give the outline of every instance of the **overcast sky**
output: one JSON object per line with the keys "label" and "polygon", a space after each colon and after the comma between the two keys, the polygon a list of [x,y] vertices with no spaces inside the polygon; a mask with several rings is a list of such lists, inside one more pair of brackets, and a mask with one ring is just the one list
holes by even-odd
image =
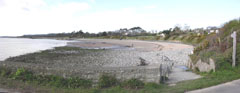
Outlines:
{"label": "overcast sky", "polygon": [[92,32],[109,31],[116,30],[122,28],[129,28],[139,26],[148,31],[153,30],[160,30],[167,29],[173,27],[177,24],[184,26],[186,24],[193,28],[212,26],[220,26],[224,23],[232,19],[239,18],[240,16],[240,0],[0,0],[0,36],[13,36],[27,34],[40,34],[49,33],[70,32],[81,29],[85,32]]}

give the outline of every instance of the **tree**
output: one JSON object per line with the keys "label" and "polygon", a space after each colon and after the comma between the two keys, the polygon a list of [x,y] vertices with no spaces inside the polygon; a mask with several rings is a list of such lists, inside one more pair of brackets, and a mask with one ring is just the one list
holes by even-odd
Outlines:
{"label": "tree", "polygon": [[107,36],[108,35],[107,32],[104,31],[102,34],[102,36]]}
{"label": "tree", "polygon": [[169,35],[171,31],[169,30],[163,30],[161,33],[168,35]]}
{"label": "tree", "polygon": [[173,30],[173,32],[180,32],[181,31],[181,27],[177,26],[175,26]]}

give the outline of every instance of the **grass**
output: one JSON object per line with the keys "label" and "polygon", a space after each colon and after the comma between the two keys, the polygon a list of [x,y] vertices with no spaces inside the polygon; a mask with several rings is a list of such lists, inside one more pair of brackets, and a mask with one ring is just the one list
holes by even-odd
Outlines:
{"label": "grass", "polygon": [[101,88],[106,88],[116,86],[121,83],[113,76],[108,75],[104,74],[100,77],[98,84],[98,87]]}
{"label": "grass", "polygon": [[[183,43],[189,44],[196,45],[205,39],[206,35],[201,35],[199,36],[195,34],[177,34],[175,35],[166,35],[165,37],[157,36],[124,36],[123,40],[124,39],[131,40],[140,40],[155,41],[181,41]],[[120,39],[120,36],[104,36],[102,37],[93,37],[96,39]]]}
{"label": "grass", "polygon": [[[14,57],[9,57],[11,58],[6,59],[6,61],[18,62],[31,63],[43,63],[47,61],[48,60],[60,60],[66,58],[70,56],[83,56],[87,54],[94,53],[92,52],[104,51],[100,49],[96,50],[97,49],[84,49],[76,47],[56,47],[56,48],[48,50],[32,53],[26,54],[27,55],[22,55]],[[71,55],[67,53],[57,53],[60,52],[67,52],[65,51],[70,52],[78,52],[76,53],[71,53]]]}
{"label": "grass", "polygon": [[[40,85],[49,86],[59,87],[64,88],[81,88],[79,87],[86,88],[90,88],[92,85],[92,81],[84,79],[82,79],[77,77],[69,78],[64,78],[59,76],[51,75],[36,75],[31,72],[24,69],[25,68],[20,68],[16,70],[18,71],[13,71],[9,69],[1,67],[0,73],[2,76],[3,77],[8,78],[14,80],[19,80],[25,82],[34,82]],[[9,73],[6,73],[7,72]]]}
{"label": "grass", "polygon": [[122,83],[122,86],[128,89],[140,89],[144,87],[144,83],[141,81],[137,79],[133,79],[135,78],[128,80],[127,80]]}
{"label": "grass", "polygon": [[[165,84],[145,83],[141,81],[136,79],[131,79],[126,81],[120,82],[122,81],[118,80],[113,76],[104,75],[100,78],[100,82],[98,83],[98,87],[91,87],[92,85],[92,81],[78,78],[74,77],[66,79],[62,77],[51,75],[44,76],[40,75],[35,75],[29,71],[25,70],[26,69],[21,68],[15,71],[10,71],[9,69],[0,67],[0,87],[4,88],[8,88],[17,89],[18,91],[29,92],[35,92],[39,93],[43,92],[60,93],[112,93],[166,93],[183,93],[183,92],[192,90],[199,89],[215,85],[234,80],[240,78],[240,67],[238,66],[234,68],[231,67],[231,63],[229,61],[229,56],[225,55],[220,55],[218,59],[218,70],[215,72],[204,73],[196,72],[199,74],[203,76],[203,78],[187,81],[177,83],[175,86],[169,86]],[[212,53],[208,54],[203,55],[208,56]]]}
{"label": "grass", "polygon": [[[178,83],[174,86],[170,86],[163,84],[148,83],[144,85],[144,88],[136,90],[133,90],[133,89],[126,91],[130,93],[136,93],[134,92],[141,93],[176,93],[183,93],[187,91],[204,88],[223,83],[237,79],[239,79],[240,77],[240,67],[237,67],[232,69],[227,70],[223,70],[215,72],[207,73],[198,73],[200,74],[204,76],[204,77],[199,79],[186,81],[180,82]],[[117,93],[122,93],[120,92],[116,91],[121,89],[119,89],[115,87],[113,87],[108,89],[103,90],[103,92],[107,91],[111,91]],[[123,89],[122,88],[121,91],[123,91]]]}

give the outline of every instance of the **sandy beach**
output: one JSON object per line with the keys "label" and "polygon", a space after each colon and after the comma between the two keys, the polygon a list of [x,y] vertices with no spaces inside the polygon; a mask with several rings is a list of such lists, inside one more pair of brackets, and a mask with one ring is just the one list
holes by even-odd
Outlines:
{"label": "sandy beach", "polygon": [[119,46],[128,47],[132,47],[138,50],[149,51],[154,51],[167,50],[184,49],[189,48],[193,48],[193,46],[189,45],[187,45],[179,43],[160,42],[148,41],[132,40],[121,40],[99,39],[78,39],[79,41],[83,41],[81,42],[69,42],[68,44],[69,46],[84,47],[95,48],[104,47]]}

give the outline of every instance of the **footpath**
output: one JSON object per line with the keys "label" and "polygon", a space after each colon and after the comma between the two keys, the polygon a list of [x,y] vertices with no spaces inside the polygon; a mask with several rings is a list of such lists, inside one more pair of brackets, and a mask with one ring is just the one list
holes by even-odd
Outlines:
{"label": "footpath", "polygon": [[185,93],[240,93],[240,78],[239,80],[235,80],[231,82],[226,83],[214,86],[202,89],[191,91]]}

